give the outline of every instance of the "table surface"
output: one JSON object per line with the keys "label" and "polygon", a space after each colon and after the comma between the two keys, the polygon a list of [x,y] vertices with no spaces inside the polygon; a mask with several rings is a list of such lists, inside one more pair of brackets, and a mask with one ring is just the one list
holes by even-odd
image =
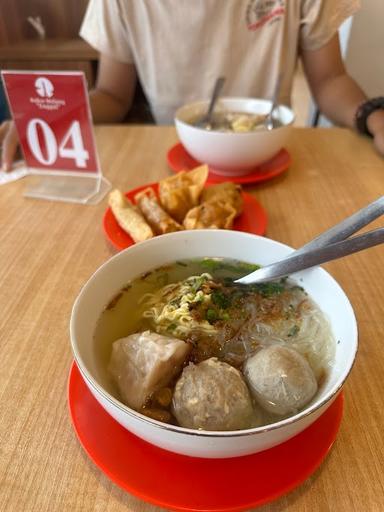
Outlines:
{"label": "table surface", "polygon": [[[102,219],[106,206],[106,198],[96,207],[23,198],[25,179],[0,187],[0,311],[0,383],[1,405],[0,440],[0,511],[50,511],[121,511],[148,512],[160,509],[131,496],[109,480],[88,458],[78,442],[69,417],[67,399],[67,381],[72,359],[68,326],[72,304],[82,285],[95,270],[115,252],[103,236]],[[344,387],[344,414],[339,434],[331,451],[318,470],[297,489],[258,510],[263,511],[384,511],[384,357],[383,353],[384,291],[384,248],[380,246],[323,266],[337,279],[351,300],[358,320],[360,345],[356,363]],[[375,153],[370,141],[344,129],[319,129],[294,128],[287,145],[293,161],[289,171],[274,179],[247,189],[268,212],[267,236],[296,248],[384,193],[384,160]],[[166,151],[178,140],[173,127],[136,126],[110,126],[96,128],[97,145],[104,175],[117,187],[127,190],[171,174],[166,163]],[[381,226],[378,219],[371,227]]]}

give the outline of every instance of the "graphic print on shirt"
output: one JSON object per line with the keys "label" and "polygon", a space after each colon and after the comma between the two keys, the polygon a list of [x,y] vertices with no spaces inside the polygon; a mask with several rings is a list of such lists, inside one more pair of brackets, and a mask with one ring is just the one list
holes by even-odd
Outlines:
{"label": "graphic print on shirt", "polygon": [[285,12],[285,0],[249,0],[246,10],[246,22],[248,30],[254,31],[265,25],[269,25],[282,18]]}

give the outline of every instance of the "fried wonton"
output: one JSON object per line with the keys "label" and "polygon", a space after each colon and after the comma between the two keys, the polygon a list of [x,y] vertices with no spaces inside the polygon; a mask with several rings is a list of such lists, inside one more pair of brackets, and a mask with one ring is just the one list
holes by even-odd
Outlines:
{"label": "fried wonton", "polygon": [[235,208],[236,212],[236,216],[240,215],[243,210],[243,199],[241,190],[241,186],[236,184],[232,182],[224,182],[219,184],[213,185],[206,188],[202,191],[201,198],[201,202],[222,202],[231,205]]}
{"label": "fried wonton", "polygon": [[159,203],[157,198],[152,188],[149,187],[135,195],[135,201],[141,212],[156,234],[162,234],[181,230],[184,228],[172,218],[162,207]]}
{"label": "fried wonton", "polygon": [[181,223],[189,210],[198,205],[200,196],[208,175],[208,168],[205,164],[190,171],[182,171],[159,182],[159,195],[160,201],[163,206],[171,216]]}
{"label": "fried wonton", "polygon": [[184,220],[183,224],[186,229],[231,229],[236,215],[236,209],[230,204],[220,201],[213,201],[209,202],[205,202],[195,207],[188,212]]}
{"label": "fried wonton", "polygon": [[151,228],[139,211],[124,195],[120,190],[115,189],[110,192],[108,200],[109,205],[118,223],[122,229],[130,235],[135,242],[138,242],[152,238],[154,234]]}

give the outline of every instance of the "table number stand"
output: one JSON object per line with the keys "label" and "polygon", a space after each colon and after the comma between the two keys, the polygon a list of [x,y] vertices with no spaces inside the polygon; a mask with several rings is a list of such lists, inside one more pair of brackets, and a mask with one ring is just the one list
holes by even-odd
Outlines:
{"label": "table number stand", "polygon": [[9,104],[19,137],[21,149],[24,156],[27,173],[27,186],[24,193],[26,197],[85,204],[98,204],[112,186],[101,173],[94,137],[89,100],[83,72],[3,71],[2,76]]}

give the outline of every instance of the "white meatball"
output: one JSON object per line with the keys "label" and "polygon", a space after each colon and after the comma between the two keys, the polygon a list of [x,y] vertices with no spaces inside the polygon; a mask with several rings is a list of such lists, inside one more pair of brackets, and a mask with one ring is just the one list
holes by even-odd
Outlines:
{"label": "white meatball", "polygon": [[128,405],[137,410],[143,406],[147,398],[155,391],[168,383],[180,370],[190,350],[190,346],[184,341],[174,338],[163,336],[154,332],[147,331],[140,333],[136,333],[113,342],[112,352],[109,369],[118,387],[123,400]]}
{"label": "white meatball", "polygon": [[236,430],[249,427],[253,411],[251,398],[247,387],[239,371],[225,362],[221,362],[214,358],[210,358],[196,365],[190,363],[184,370],[176,385],[173,398],[173,407],[175,416],[181,426],[189,428],[208,430]]}
{"label": "white meatball", "polygon": [[273,345],[262,349],[247,360],[244,366],[244,374],[252,394],[257,402],[266,410],[274,414],[283,415],[296,413],[314,397],[318,387],[314,374],[306,359],[294,349],[278,345]]}

